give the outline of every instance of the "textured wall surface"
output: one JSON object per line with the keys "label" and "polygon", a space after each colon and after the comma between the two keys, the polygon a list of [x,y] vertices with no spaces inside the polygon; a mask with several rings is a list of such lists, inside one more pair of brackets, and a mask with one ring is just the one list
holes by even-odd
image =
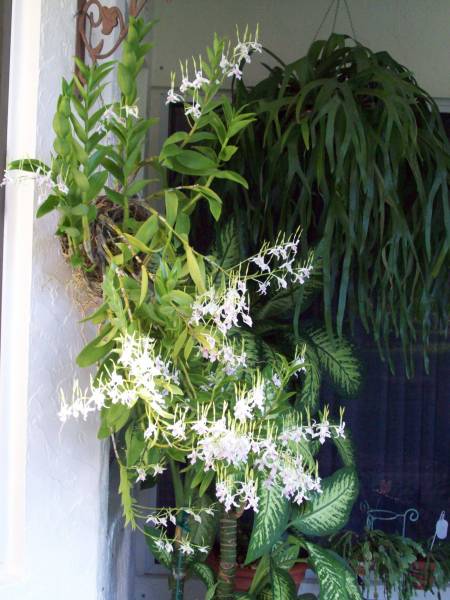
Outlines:
{"label": "textured wall surface", "polygon": [[[107,448],[96,439],[96,424],[93,419],[87,423],[69,422],[62,428],[57,416],[59,402],[58,391],[61,386],[70,394],[73,376],[79,376],[82,384],[87,385],[89,373],[76,372],[75,357],[94,331],[87,326],[80,326],[79,321],[82,315],[73,295],[70,270],[61,254],[58,242],[54,236],[55,221],[51,216],[33,223],[33,258],[29,344],[29,364],[25,366],[29,391],[26,448],[26,536],[25,567],[18,583],[0,589],[0,599],[5,600],[95,600],[103,598],[107,504]],[[42,0],[37,145],[36,154],[45,159],[49,158],[52,140],[52,120],[62,76],[70,77],[74,47],[76,0]]]}

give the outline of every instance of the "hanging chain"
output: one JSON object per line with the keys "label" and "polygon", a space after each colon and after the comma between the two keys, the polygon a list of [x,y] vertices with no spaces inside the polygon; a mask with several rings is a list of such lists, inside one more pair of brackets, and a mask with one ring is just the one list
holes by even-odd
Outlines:
{"label": "hanging chain", "polygon": [[[334,6],[334,11],[332,24],[331,33],[335,32],[337,18],[341,8],[341,0],[331,0],[330,4],[326,10],[322,19],[317,29],[313,38],[313,42],[316,40],[320,32],[331,12]],[[353,38],[356,38],[356,33],[350,9],[348,4],[348,0],[343,0],[343,2],[351,30]]]}

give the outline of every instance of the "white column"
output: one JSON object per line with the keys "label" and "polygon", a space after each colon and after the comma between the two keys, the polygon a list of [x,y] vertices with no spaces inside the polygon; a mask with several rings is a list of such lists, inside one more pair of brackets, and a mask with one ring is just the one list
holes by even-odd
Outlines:
{"label": "white column", "polygon": [[[57,417],[61,385],[70,395],[73,376],[79,376],[81,385],[87,384],[89,374],[76,369],[74,358],[94,333],[89,326],[81,326],[82,308],[74,299],[71,270],[66,263],[54,234],[56,220],[50,216],[37,221],[34,217],[36,207],[32,185],[21,184],[7,188],[4,259],[0,393],[0,598],[11,600],[97,600],[103,598],[108,483],[106,446],[96,439],[97,422],[69,423],[63,429]],[[53,140],[52,121],[62,77],[70,78],[73,66],[76,0],[13,0],[11,71],[7,154],[9,160],[25,156],[36,156],[48,161]]]}
{"label": "white column", "polygon": [[[31,283],[34,191],[32,184],[25,184],[19,189],[8,185],[6,197],[3,261],[3,282],[0,381],[0,464],[1,482],[0,505],[0,581],[9,582],[21,576],[24,568],[25,528],[25,488],[28,376],[30,298]],[[35,155],[39,76],[39,57],[41,6],[40,0],[32,2],[13,2],[11,42],[11,66],[10,71],[7,158]]]}

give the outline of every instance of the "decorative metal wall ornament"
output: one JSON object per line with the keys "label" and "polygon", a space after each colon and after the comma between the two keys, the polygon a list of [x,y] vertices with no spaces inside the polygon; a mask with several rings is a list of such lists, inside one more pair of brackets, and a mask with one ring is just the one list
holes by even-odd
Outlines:
{"label": "decorative metal wall ornament", "polygon": [[[100,0],[79,0],[77,16],[77,34],[76,53],[77,57],[84,61],[86,56],[86,50],[94,63],[110,56],[115,52],[127,34],[128,28],[122,11],[116,6],[104,6]],[[92,37],[93,31],[100,28],[101,35],[108,38],[115,29],[119,27],[118,36],[114,43],[107,49],[104,48],[105,39],[101,39],[96,45],[93,45]],[[141,12],[146,4],[147,0],[130,0],[128,11],[129,16],[137,17]]]}

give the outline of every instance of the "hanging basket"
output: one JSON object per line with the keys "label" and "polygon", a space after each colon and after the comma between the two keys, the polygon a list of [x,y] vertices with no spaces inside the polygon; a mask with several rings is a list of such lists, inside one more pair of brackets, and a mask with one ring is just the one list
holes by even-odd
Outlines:
{"label": "hanging basket", "polygon": [[[85,267],[74,267],[72,282],[77,291],[81,303],[87,305],[98,304],[103,295],[102,288],[104,271],[108,264],[108,253],[117,255],[117,243],[124,241],[116,229],[122,229],[123,217],[123,208],[113,203],[105,196],[99,196],[95,203],[97,214],[95,219],[90,225],[90,235],[89,244],[86,244],[82,251]],[[140,200],[131,198],[129,202],[130,219],[140,222],[147,220],[150,215],[149,211]],[[60,239],[63,254],[69,262],[72,255],[68,238],[63,234]]]}

